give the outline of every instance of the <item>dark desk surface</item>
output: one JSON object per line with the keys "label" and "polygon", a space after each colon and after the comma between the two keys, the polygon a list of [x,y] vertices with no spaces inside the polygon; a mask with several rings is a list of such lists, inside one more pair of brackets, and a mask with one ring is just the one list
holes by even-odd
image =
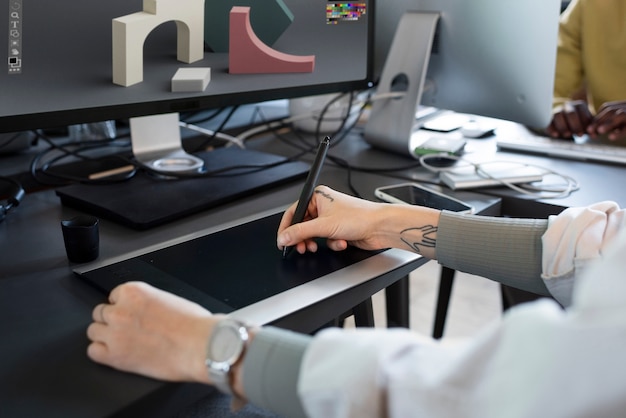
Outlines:
{"label": "dark desk surface", "polygon": [[[86,357],[87,340],[84,334],[94,306],[105,298],[104,294],[83,282],[71,272],[73,267],[65,256],[59,221],[78,214],[76,210],[62,206],[52,190],[27,194],[18,209],[0,224],[0,327],[0,416],[90,417],[95,416],[169,416],[181,406],[207,393],[211,389],[197,385],[168,384],[112,370],[93,363]],[[278,296],[280,311],[244,309],[233,314],[263,323],[271,323],[308,333],[406,275],[426,261],[407,252],[385,254],[378,262],[364,266],[375,280],[350,281],[349,276],[331,275],[323,278],[323,287],[330,289],[330,294],[312,294],[307,306],[294,305],[290,299]],[[141,232],[129,229],[106,220],[101,220],[100,260],[118,257],[169,241],[197,235],[201,230],[212,231],[264,213],[279,211],[298,197],[302,181],[297,181],[263,193],[161,226]],[[374,199],[373,192],[375,187],[396,182],[394,178],[361,173],[353,177],[354,185],[368,198]],[[321,182],[347,192],[346,171],[329,166],[323,171]],[[466,197],[476,206],[497,213],[499,198],[484,198],[468,193]]]}
{"label": "dark desk surface", "polygon": [[[27,194],[20,206],[0,226],[0,363],[0,416],[48,416],[71,417],[116,415],[121,416],[164,416],[170,414],[186,400],[194,399],[209,389],[200,386],[167,384],[115,371],[90,362],[85,355],[87,340],[84,334],[93,306],[104,299],[104,294],[78,280],[65,256],[59,221],[78,214],[75,210],[61,206],[53,191]],[[450,193],[495,216],[500,213],[519,216],[547,216],[569,206],[590,204],[595,201],[610,199],[626,205],[626,193],[620,186],[624,168],[517,154],[497,153],[498,159],[507,158],[542,165],[575,177],[581,184],[581,190],[564,199],[529,200],[501,188],[484,189],[491,197],[482,197],[470,192]],[[101,259],[107,259],[138,251],[150,246],[192,235],[259,214],[279,210],[297,198],[302,182],[297,182],[146,231],[138,232],[104,220],[101,225]],[[375,187],[409,179],[437,183],[436,176],[415,165],[414,160],[369,148],[356,131],[331,150],[330,154],[345,159],[353,166],[378,170],[375,174],[355,170],[352,176],[354,187],[366,198],[374,199],[373,192]],[[324,323],[341,309],[348,309],[425,262],[417,257],[397,263],[383,278],[355,286],[360,292],[339,291],[331,300],[339,305],[334,311],[321,308],[321,304],[314,304],[304,313]],[[250,140],[250,147],[285,155],[295,154],[296,150],[272,137]],[[322,175],[321,182],[348,192],[346,170],[335,167],[329,162]],[[478,159],[496,155],[495,142],[488,140],[474,140],[469,144],[468,151]],[[259,322],[274,321],[282,326],[309,331],[314,323],[301,323],[297,313],[281,318],[265,318]]]}

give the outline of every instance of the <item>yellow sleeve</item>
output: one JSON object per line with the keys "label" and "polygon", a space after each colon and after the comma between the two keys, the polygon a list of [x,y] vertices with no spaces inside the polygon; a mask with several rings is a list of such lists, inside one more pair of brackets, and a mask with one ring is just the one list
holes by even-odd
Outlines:
{"label": "yellow sleeve", "polygon": [[559,27],[554,93],[553,107],[560,105],[569,99],[575,92],[579,91],[583,83],[583,65],[581,43],[582,35],[581,30],[582,26],[582,8],[579,0],[573,0],[561,17]]}

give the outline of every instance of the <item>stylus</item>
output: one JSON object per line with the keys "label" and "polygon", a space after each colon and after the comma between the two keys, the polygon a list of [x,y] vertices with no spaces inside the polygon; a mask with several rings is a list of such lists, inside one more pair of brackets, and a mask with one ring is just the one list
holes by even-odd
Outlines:
{"label": "stylus", "polygon": [[[326,136],[320,143],[312,166],[308,174],[297,204],[292,220],[291,225],[302,222],[316,186],[330,143],[330,137]],[[283,249],[283,258],[285,258],[294,247],[286,246]]]}

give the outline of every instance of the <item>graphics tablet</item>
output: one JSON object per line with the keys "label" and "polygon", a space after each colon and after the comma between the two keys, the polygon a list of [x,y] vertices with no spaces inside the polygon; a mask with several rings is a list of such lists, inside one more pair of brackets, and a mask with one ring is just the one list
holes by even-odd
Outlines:
{"label": "graphics tablet", "polygon": [[155,286],[192,300],[215,312],[228,313],[317,278],[369,257],[374,254],[354,248],[338,254],[322,245],[318,253],[301,255],[294,253],[286,259],[282,259],[282,253],[276,246],[275,237],[281,215],[280,213],[168,247],[81,274],[87,280],[108,293],[113,288],[123,282],[133,280],[145,281]]}

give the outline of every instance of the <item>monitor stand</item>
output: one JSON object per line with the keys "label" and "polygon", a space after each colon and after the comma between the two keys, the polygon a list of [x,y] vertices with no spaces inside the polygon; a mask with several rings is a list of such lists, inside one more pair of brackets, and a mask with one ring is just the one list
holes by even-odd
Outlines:
{"label": "monitor stand", "polygon": [[202,171],[205,161],[183,150],[180,130],[179,113],[171,113],[130,118],[130,123],[132,151],[136,160],[153,170],[165,175],[177,173],[190,173]]}
{"label": "monitor stand", "polygon": [[421,97],[438,20],[441,15],[437,12],[407,12],[402,17],[397,29],[388,55],[383,68],[376,95],[382,97],[373,102],[369,118],[364,131],[364,139],[373,146],[405,155],[413,155],[410,145],[410,139]]}

